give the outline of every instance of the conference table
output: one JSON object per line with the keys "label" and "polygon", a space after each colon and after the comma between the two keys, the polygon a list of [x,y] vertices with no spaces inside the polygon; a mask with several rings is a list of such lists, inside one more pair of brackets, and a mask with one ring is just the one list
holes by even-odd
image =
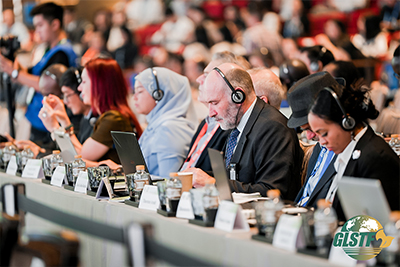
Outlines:
{"label": "conference table", "polygon": [[[0,172],[0,185],[7,183],[24,183],[26,187],[26,197],[61,211],[117,227],[124,227],[131,222],[150,223],[153,227],[154,239],[161,244],[190,256],[196,257],[217,266],[294,266],[299,267],[322,266],[337,266],[324,259],[299,253],[295,253],[276,248],[270,244],[250,239],[258,230],[253,228],[249,231],[235,230],[227,232],[213,228],[202,227],[188,223],[187,219],[170,218],[162,216],[153,211],[139,209],[122,203],[95,200],[95,197],[75,192],[43,183],[40,179],[21,178]],[[77,232],[80,242],[80,261],[82,266],[128,266],[128,251],[123,244],[106,240],[83,233]],[[63,227],[28,213],[26,217],[26,233],[49,232],[61,231]]]}

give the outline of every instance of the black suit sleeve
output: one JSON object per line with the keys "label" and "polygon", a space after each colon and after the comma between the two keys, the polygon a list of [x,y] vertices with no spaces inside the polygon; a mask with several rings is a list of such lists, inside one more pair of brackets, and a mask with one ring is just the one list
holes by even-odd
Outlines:
{"label": "black suit sleeve", "polygon": [[282,198],[288,200],[294,200],[300,188],[300,182],[299,171],[303,154],[295,137],[295,133],[290,130],[280,122],[270,120],[267,127],[261,124],[257,126],[251,131],[257,133],[257,138],[250,140],[250,137],[246,146],[251,146],[251,153],[246,153],[242,155],[241,164],[239,172],[240,181],[236,180],[230,180],[233,191],[251,193],[260,192],[264,197],[269,189],[280,189]]}

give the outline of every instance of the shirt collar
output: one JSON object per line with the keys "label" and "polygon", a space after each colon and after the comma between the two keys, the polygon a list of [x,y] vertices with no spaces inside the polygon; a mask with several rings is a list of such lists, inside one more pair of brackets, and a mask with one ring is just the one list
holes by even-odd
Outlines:
{"label": "shirt collar", "polygon": [[337,171],[337,166],[342,163],[346,163],[349,161],[355,147],[358,142],[365,133],[368,127],[364,127],[354,138],[347,146],[342,153],[339,154],[335,163],[335,168]]}
{"label": "shirt collar", "polygon": [[257,100],[257,98],[256,98],[248,109],[245,113],[240,121],[240,122],[236,128],[242,133],[252,112],[252,110],[253,110]]}

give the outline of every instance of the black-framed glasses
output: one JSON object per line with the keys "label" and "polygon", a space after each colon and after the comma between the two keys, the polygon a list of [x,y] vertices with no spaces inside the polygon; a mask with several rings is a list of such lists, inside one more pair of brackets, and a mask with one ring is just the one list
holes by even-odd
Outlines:
{"label": "black-framed glasses", "polygon": [[68,95],[64,94],[63,96],[63,100],[69,102],[68,98],[78,93],[74,92],[74,93],[66,94]]}

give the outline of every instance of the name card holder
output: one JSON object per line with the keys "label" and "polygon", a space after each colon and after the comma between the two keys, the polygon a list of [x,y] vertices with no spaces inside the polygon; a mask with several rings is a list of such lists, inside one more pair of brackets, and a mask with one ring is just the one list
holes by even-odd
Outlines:
{"label": "name card holder", "polygon": [[214,225],[215,228],[218,229],[229,232],[232,232],[232,230],[239,230],[250,231],[249,226],[241,210],[241,206],[234,203],[230,201],[225,200],[220,202],[217,213]]}
{"label": "name card holder", "polygon": [[77,192],[85,194],[87,193],[88,183],[88,176],[86,171],[80,171],[77,179],[76,182],[74,189],[75,192]]}
{"label": "name card holder", "polygon": [[42,160],[38,159],[28,159],[27,163],[22,173],[21,177],[26,178],[30,178],[35,179],[40,178],[44,178],[44,175],[42,167]]}
{"label": "name card holder", "polygon": [[127,199],[126,201],[125,199],[125,204],[131,206],[138,208],[139,206],[139,202],[131,200],[132,199]]}
{"label": "name card holder", "polygon": [[[357,260],[354,259],[350,257],[344,252],[343,248],[339,247],[334,247],[332,243],[330,250],[328,258],[329,262],[336,265],[345,266],[349,266],[349,267],[358,265],[357,264]],[[336,230],[335,234],[341,231],[341,227],[340,227]]]}
{"label": "name card holder", "polygon": [[159,208],[160,204],[159,198],[158,195],[158,191],[157,186],[151,185],[145,185],[142,192],[140,199],[139,205],[138,209],[143,209],[155,211]]}
{"label": "name card holder", "polygon": [[180,199],[177,210],[176,215],[177,218],[190,219],[194,219],[194,215],[191,200],[191,196],[189,192],[183,192]]}
{"label": "name card holder", "polygon": [[18,168],[16,157],[16,156],[12,155],[14,156],[11,156],[10,160],[7,167],[6,173],[10,175],[16,176],[16,175]]}
{"label": "name card holder", "polygon": [[298,239],[302,223],[302,219],[301,216],[290,215],[286,214],[282,214],[280,217],[275,229],[275,231],[272,243],[274,247],[280,248],[288,251],[295,252],[297,251],[298,243],[302,243]]}
{"label": "name card holder", "polygon": [[58,187],[62,187],[62,185],[65,180],[66,175],[65,174],[65,168],[61,166],[57,166],[57,167],[54,172],[51,178],[51,180],[50,184]]}

